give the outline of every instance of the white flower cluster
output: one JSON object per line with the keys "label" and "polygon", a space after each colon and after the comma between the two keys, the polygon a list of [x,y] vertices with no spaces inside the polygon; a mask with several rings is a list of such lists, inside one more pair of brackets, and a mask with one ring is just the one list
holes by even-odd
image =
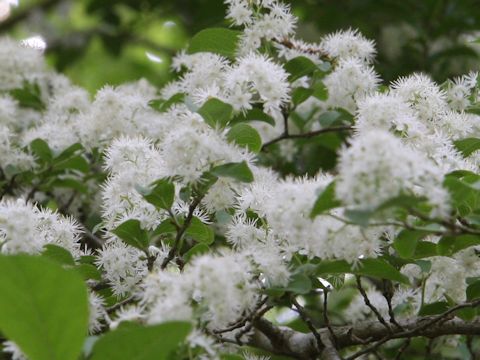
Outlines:
{"label": "white flower cluster", "polygon": [[224,0],[228,6],[227,11],[227,19],[230,19],[235,25],[244,27],[241,39],[239,50],[242,54],[247,54],[252,51],[256,50],[262,45],[262,41],[281,40],[293,34],[296,26],[296,19],[291,13],[288,5],[274,0],[256,0],[252,1],[244,0]]}
{"label": "white flower cluster", "polygon": [[188,68],[180,79],[168,85],[162,94],[165,99],[177,93],[184,93],[190,96],[196,105],[200,106],[210,98],[215,97],[231,105],[237,112],[250,110],[254,104],[261,103],[266,113],[273,114],[279,111],[282,105],[288,103],[290,96],[290,86],[287,80],[288,75],[284,69],[266,56],[251,52],[239,58],[232,65],[224,58],[216,54],[202,53],[189,55],[182,53],[175,58],[173,63],[174,69]]}
{"label": "white flower cluster", "polygon": [[0,236],[1,252],[10,254],[21,253],[37,254],[43,251],[44,246],[50,244],[62,247],[66,249],[76,258],[85,255],[85,251],[81,249],[79,239],[80,241],[81,230],[76,221],[69,217],[62,216],[47,209],[40,209],[30,203],[28,203],[21,199],[15,201],[5,200],[0,201]]}
{"label": "white flower cluster", "polygon": [[183,320],[190,321],[194,318],[201,324],[205,324],[211,330],[219,330],[228,327],[233,319],[237,319],[254,306],[258,298],[256,290],[259,286],[254,279],[250,263],[243,256],[230,252],[225,252],[219,256],[205,255],[197,257],[181,272],[159,270],[149,274],[144,281],[139,295],[141,299],[139,307],[127,311],[128,317],[123,309],[118,315],[120,320],[133,319],[153,324],[173,320]]}

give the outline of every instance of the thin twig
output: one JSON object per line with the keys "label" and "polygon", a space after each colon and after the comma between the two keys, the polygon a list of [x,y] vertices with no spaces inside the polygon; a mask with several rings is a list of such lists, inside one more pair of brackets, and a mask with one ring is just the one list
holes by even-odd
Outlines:
{"label": "thin twig", "polygon": [[351,126],[337,126],[335,127],[331,127],[318,130],[306,133],[296,134],[286,134],[284,133],[278,137],[271,140],[263,144],[262,151],[273,144],[286,139],[300,139],[311,138],[323,134],[333,132],[351,131],[354,128]]}
{"label": "thin twig", "polygon": [[357,274],[356,279],[357,287],[359,290],[364,300],[366,306],[367,306],[373,311],[380,323],[384,325],[388,332],[391,333],[391,329],[390,327],[374,305],[372,304],[371,303],[363,287],[362,288],[361,279]]}
{"label": "thin twig", "polygon": [[336,348],[338,341],[334,331],[331,325],[328,314],[328,290],[329,289],[325,288],[323,294],[323,317],[325,325],[327,328],[331,336],[333,344]]}
{"label": "thin twig", "polygon": [[295,298],[292,298],[292,303],[295,307],[297,310],[300,317],[305,323],[309,329],[316,339],[318,348],[320,349],[324,346],[320,335],[316,329],[314,325],[303,307],[299,304]]}

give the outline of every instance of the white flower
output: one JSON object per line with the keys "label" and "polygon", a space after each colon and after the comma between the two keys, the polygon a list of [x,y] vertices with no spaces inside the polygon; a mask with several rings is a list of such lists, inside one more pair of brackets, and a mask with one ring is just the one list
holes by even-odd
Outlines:
{"label": "white flower", "polygon": [[421,153],[413,150],[402,143],[400,139],[387,132],[379,130],[373,130],[360,134],[352,140],[350,147],[346,147],[340,152],[339,169],[339,178],[337,182],[336,191],[337,197],[343,201],[345,205],[356,206],[366,209],[374,209],[386,201],[403,193],[415,193],[426,196],[434,206],[446,209],[448,201],[448,194],[442,187],[443,172],[435,164]]}
{"label": "white flower", "polygon": [[374,92],[377,88],[379,81],[378,75],[374,72],[373,68],[356,58],[343,58],[339,60],[338,64],[333,71],[324,78],[324,83],[328,90],[329,96],[327,102],[328,106],[333,108],[340,107],[352,112],[356,111],[356,101],[363,99],[366,96]]}
{"label": "white flower", "polygon": [[336,33],[329,34],[322,38],[320,45],[321,50],[329,56],[333,58],[345,59],[350,57],[357,58],[366,62],[370,63],[376,55],[375,45],[373,41],[367,39],[357,30],[348,29],[335,32]]}
{"label": "white flower", "polygon": [[42,251],[44,245],[50,244],[63,247],[70,252],[73,256],[77,258],[85,254],[80,248],[80,237],[81,231],[78,224],[72,219],[55,213],[48,209],[40,209],[21,199],[14,201],[4,200],[0,202],[0,241],[2,244],[1,251],[5,253],[23,253],[36,254]]}

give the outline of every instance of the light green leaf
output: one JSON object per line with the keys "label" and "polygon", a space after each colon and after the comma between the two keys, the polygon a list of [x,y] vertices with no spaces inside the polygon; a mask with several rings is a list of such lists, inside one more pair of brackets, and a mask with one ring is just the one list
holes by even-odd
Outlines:
{"label": "light green leaf", "polygon": [[230,58],[234,58],[236,53],[237,45],[241,32],[223,28],[211,28],[203,30],[198,33],[191,39],[188,51],[189,53],[206,52],[211,52]]}
{"label": "light green leaf", "polygon": [[75,261],[71,253],[66,249],[60,246],[52,244],[44,245],[44,250],[42,253],[43,256],[60,264],[65,265],[74,265]]}
{"label": "light green leaf", "polygon": [[186,234],[198,242],[203,243],[209,245],[214,242],[214,233],[213,229],[209,226],[205,224],[199,219],[197,217],[193,217],[191,222],[189,226],[186,231]]}
{"label": "light green leaf", "polygon": [[254,179],[253,174],[249,168],[246,162],[239,163],[229,163],[215,167],[211,171],[212,174],[219,177],[228,177],[232,178],[241,182],[252,182]]}
{"label": "light green leaf", "polygon": [[141,228],[140,221],[135,219],[131,219],[124,222],[115,229],[112,232],[120,238],[124,242],[129,245],[144,251],[149,247],[149,241],[147,232]]}
{"label": "light green leaf", "polygon": [[240,123],[233,126],[228,132],[226,136],[228,141],[233,142],[242,147],[246,147],[251,151],[257,153],[261,150],[262,146],[262,140],[260,136],[256,130],[250,126],[244,123]]}
{"label": "light green leaf", "polygon": [[220,100],[215,98],[211,98],[203,104],[201,108],[197,112],[204,118],[205,122],[213,128],[221,127],[225,127],[232,118],[233,112],[233,107],[230,105],[225,103]]}
{"label": "light green leaf", "polygon": [[191,330],[191,324],[186,322],[168,322],[157,325],[145,327],[135,326],[122,327],[103,336],[95,343],[92,353],[93,353],[92,360],[105,360],[109,359],[122,360],[162,360],[173,359],[172,355],[175,350],[185,339]]}
{"label": "light green leaf", "polygon": [[87,291],[84,283],[80,276],[74,272],[63,269],[61,265],[41,257],[35,257],[23,255],[0,256],[0,322],[0,331],[9,339],[15,342],[30,360],[76,360],[81,352],[83,343],[87,333],[88,325],[88,308]]}

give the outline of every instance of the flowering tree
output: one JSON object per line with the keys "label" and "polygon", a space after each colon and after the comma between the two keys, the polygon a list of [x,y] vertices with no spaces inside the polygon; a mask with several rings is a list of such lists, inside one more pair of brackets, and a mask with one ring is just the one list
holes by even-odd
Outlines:
{"label": "flowering tree", "polygon": [[416,73],[385,85],[374,70],[375,44],[352,29],[324,36],[319,43],[306,43],[295,38],[296,19],[287,6],[274,0],[226,0],[231,27],[201,30],[172,62],[178,78],[159,91],[144,80],[99,90],[93,99],[65,77],[46,68],[41,52],[5,37],[0,39],[0,185],[0,330],[4,337],[3,348],[14,359],[50,360],[91,359],[251,359],[464,358],[475,358],[480,349],[478,307],[480,303],[480,182],[478,152],[480,148],[480,83],[475,72],[437,85],[425,74]]}

